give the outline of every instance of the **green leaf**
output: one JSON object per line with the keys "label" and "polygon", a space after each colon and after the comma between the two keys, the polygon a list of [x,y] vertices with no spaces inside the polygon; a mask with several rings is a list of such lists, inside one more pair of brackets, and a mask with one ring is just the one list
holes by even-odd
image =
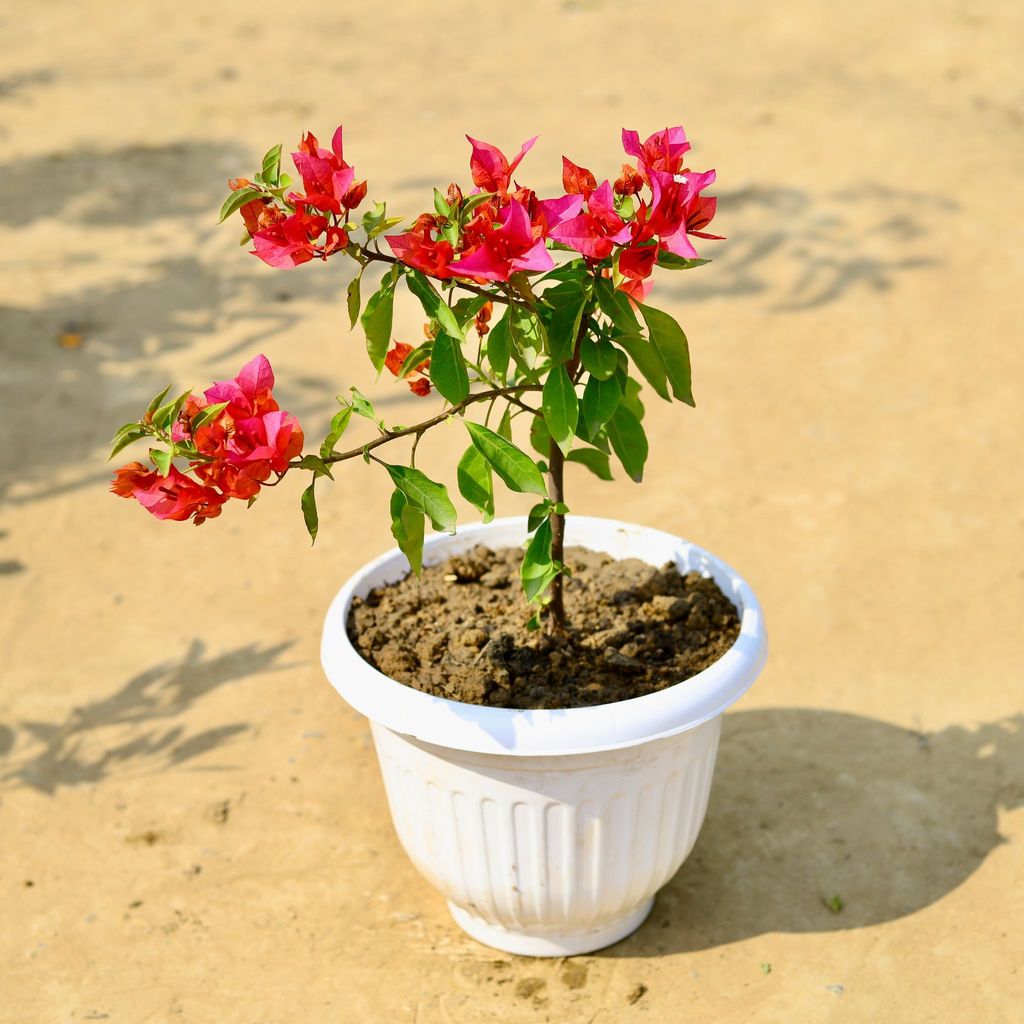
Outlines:
{"label": "green leaf", "polygon": [[656,261],[659,266],[671,269],[690,269],[704,265],[712,261],[707,259],[697,258],[685,258],[664,250],[658,254]]}
{"label": "green leaf", "polygon": [[436,320],[445,331],[461,341],[464,337],[464,331],[456,315],[443,299],[426,276],[416,270],[409,270],[406,276],[408,287],[419,300],[425,312],[430,319]]}
{"label": "green leaf", "polygon": [[333,480],[333,475],[331,471],[330,465],[326,463],[322,457],[311,454],[307,454],[302,456],[298,463],[296,464],[296,468],[304,469],[313,472],[315,476],[326,476]]}
{"label": "green leaf", "polygon": [[171,428],[177,419],[181,409],[191,393],[191,389],[188,389],[171,402],[166,403],[155,411],[152,415],[152,425],[158,429],[165,430]]}
{"label": "green leaf", "polygon": [[362,226],[367,235],[367,241],[371,240],[401,221],[402,217],[386,217],[386,203],[375,202],[369,211],[364,214],[362,220]]}
{"label": "green leaf", "polygon": [[520,307],[511,307],[508,313],[511,339],[514,345],[521,352],[531,351],[539,353],[544,350],[544,328],[537,316],[531,312]]}
{"label": "green leaf", "polygon": [[574,462],[584,466],[601,479],[609,481],[613,479],[610,468],[609,456],[605,453],[594,448],[582,448],[571,451],[566,457],[566,462]]}
{"label": "green leaf", "polygon": [[226,401],[204,407],[191,421],[191,429],[193,434],[201,427],[217,417],[230,403]]}
{"label": "green leaf", "polygon": [[564,362],[572,357],[582,315],[588,300],[588,295],[581,282],[569,281],[543,292],[543,308],[545,312],[545,324],[549,346],[549,353],[553,362]]}
{"label": "green leaf", "polygon": [[161,476],[166,477],[169,473],[173,458],[171,451],[164,449],[150,449],[150,457]]}
{"label": "green leaf", "polygon": [[492,327],[486,338],[486,348],[487,358],[491,368],[502,385],[507,384],[507,374],[510,356],[510,332],[509,315],[507,311]]}
{"label": "green leaf", "polygon": [[242,206],[260,197],[264,194],[261,189],[250,187],[245,187],[231,193],[224,202],[221,208],[218,223],[222,223]]}
{"label": "green leaf", "polygon": [[618,352],[613,344],[605,338],[594,339],[586,337],[581,340],[580,355],[583,366],[592,376],[602,380],[610,378],[615,372],[618,361]]}
{"label": "green leaf", "polygon": [[422,559],[425,528],[424,513],[413,507],[401,489],[397,489],[393,492],[390,504],[390,510],[392,522],[391,531],[400,549],[408,560],[413,573],[418,577],[422,570]]}
{"label": "green leaf", "polygon": [[600,278],[595,281],[595,292],[599,306],[604,314],[610,319],[618,330],[624,333],[639,333],[640,329],[639,323],[633,311],[629,298],[622,292],[614,288],[610,280],[604,278]]}
{"label": "green leaf", "polygon": [[346,301],[347,309],[350,321],[350,329],[354,329],[356,323],[359,319],[361,304],[361,297],[360,293],[362,270],[348,283],[346,294]]}
{"label": "green leaf", "polygon": [[552,440],[544,420],[543,416],[533,416],[530,428],[530,442],[535,451],[545,459],[549,459]]}
{"label": "green leaf", "polygon": [[426,514],[435,529],[450,533],[455,533],[456,511],[444,486],[431,480],[423,472],[411,467],[387,465],[386,468],[394,483],[403,493],[412,507]]}
{"label": "green leaf", "polygon": [[552,438],[563,452],[568,452],[575,434],[579,412],[577,394],[563,363],[552,369],[549,373],[542,392],[542,410],[546,425]]}
{"label": "green leaf", "polygon": [[659,395],[667,401],[672,401],[666,382],[666,370],[658,353],[651,344],[641,334],[625,334],[615,333],[614,340],[626,350],[634,364]]}
{"label": "green leaf", "polygon": [[526,599],[531,602],[539,600],[558,574],[558,570],[551,557],[552,532],[550,519],[546,519],[539,527],[531,540],[524,556],[521,568],[521,580]]}
{"label": "green leaf", "polygon": [[364,397],[354,385],[350,389],[353,396],[353,400],[351,406],[352,412],[375,423],[379,429],[384,430],[383,422],[378,418],[374,409],[370,401]]}
{"label": "green leaf", "polygon": [[634,378],[626,376],[620,383],[623,390],[621,404],[630,410],[638,421],[643,421],[645,413],[645,408],[640,398],[641,386]]}
{"label": "green leaf", "polygon": [[687,340],[682,328],[670,315],[656,308],[639,304],[640,311],[647,325],[652,346],[656,350],[665,369],[674,396],[690,406],[694,406],[691,385],[691,371]]}
{"label": "green leaf", "polygon": [[611,418],[620,404],[622,393],[618,380],[614,377],[604,380],[591,376],[585,388],[581,404],[584,418],[589,436],[596,434]]}
{"label": "green leaf", "polygon": [[264,182],[269,185],[276,186],[279,180],[281,154],[282,152],[282,145],[278,144],[270,149],[264,156],[262,163],[262,175]]}
{"label": "green leaf", "polygon": [[318,530],[318,516],[315,495],[315,478],[302,493],[300,501],[301,507],[306,528],[311,538],[311,543],[315,541]]}
{"label": "green leaf", "polygon": [[374,368],[380,372],[384,364],[391,338],[395,281],[399,272],[396,267],[384,277],[378,290],[371,296],[361,317],[361,321],[366,337],[367,350]]}
{"label": "green leaf", "polygon": [[549,518],[553,511],[551,502],[547,498],[545,501],[537,504],[531,509],[528,515],[528,533],[533,533],[545,521]]}
{"label": "green leaf", "polygon": [[547,492],[542,475],[534,462],[510,441],[480,424],[465,420],[473,444],[499,477],[511,490],[523,493],[532,493],[545,497]]}
{"label": "green leaf", "polygon": [[507,404],[498,425],[497,432],[504,440],[512,441],[512,429],[511,406]]}
{"label": "green leaf", "polygon": [[441,332],[434,340],[429,371],[430,378],[441,395],[453,405],[457,405],[467,397],[469,392],[469,382],[465,359],[459,341],[445,332]]}
{"label": "green leaf", "polygon": [[451,208],[440,191],[435,186],[434,191],[434,206],[436,213],[441,217],[448,219],[451,213]]}
{"label": "green leaf", "polygon": [[462,331],[464,332],[469,324],[488,301],[486,296],[474,295],[457,300],[451,308],[456,317]]}
{"label": "green leaf", "polygon": [[458,487],[464,498],[482,512],[484,522],[490,522],[494,514],[494,501],[492,473],[489,465],[475,446],[471,443],[458,463],[457,472]]}
{"label": "green leaf", "polygon": [[147,416],[151,418],[152,416],[164,401],[170,389],[171,385],[167,385],[162,392],[152,399],[147,409]]}
{"label": "green leaf", "polygon": [[407,356],[399,369],[398,378],[403,379],[412,372],[430,357],[434,342],[428,341],[412,350]]}
{"label": "green leaf", "polygon": [[464,197],[459,209],[460,218],[464,219],[476,209],[476,208],[494,197],[497,194],[493,192],[483,192]]}
{"label": "green leaf", "polygon": [[644,465],[648,454],[648,442],[641,423],[627,407],[621,404],[608,425],[608,436],[612,447],[630,478],[637,482],[642,481]]}
{"label": "green leaf", "polygon": [[148,435],[146,430],[140,423],[133,423],[122,426],[111,442],[112,448],[108,461],[113,458],[125,448],[136,441]]}
{"label": "green leaf", "polygon": [[551,281],[582,281],[590,276],[585,261],[581,258],[577,258],[556,267],[541,278],[543,282]]}
{"label": "green leaf", "polygon": [[327,458],[334,450],[335,446],[345,432],[349,424],[353,410],[352,406],[346,403],[332,418],[329,431],[320,447],[321,458]]}

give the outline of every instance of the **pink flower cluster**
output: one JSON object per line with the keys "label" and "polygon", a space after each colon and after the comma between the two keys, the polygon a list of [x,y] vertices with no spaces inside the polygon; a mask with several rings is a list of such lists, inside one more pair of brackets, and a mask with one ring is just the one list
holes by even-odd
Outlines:
{"label": "pink flower cluster", "polygon": [[[234,379],[216,383],[200,397],[190,396],[172,429],[172,440],[190,452],[189,467],[196,479],[185,475],[172,465],[166,477],[136,462],[118,469],[110,490],[121,496],[134,498],[157,518],[200,523],[219,514],[222,505],[230,498],[253,499],[273,473],[284,474],[291,459],[301,453],[304,437],[296,417],[280,410],[272,395],[274,375],[267,357],[259,355],[246,364]],[[213,406],[224,406],[211,417],[194,429],[192,423],[205,410]]]}
{"label": "pink flower cluster", "polygon": [[[437,279],[464,278],[477,282],[506,281],[514,271],[549,271],[554,265],[547,247],[548,240],[570,247],[595,264],[612,257],[625,280],[620,287],[638,299],[646,294],[650,274],[660,253],[667,252],[685,258],[698,257],[689,237],[719,238],[703,231],[715,214],[716,199],[700,195],[715,179],[714,171],[692,173],[683,163],[690,145],[681,126],[654,133],[641,144],[636,131],[622,130],[624,152],[636,159],[636,166],[624,164],[614,187],[608,179],[598,184],[593,173],[563,157],[563,197],[543,200],[530,189],[513,184],[512,175],[535,140],[526,141],[511,162],[494,146],[468,137],[472,148],[470,167],[476,190],[494,194],[474,209],[471,219],[460,225],[454,240],[449,219],[439,214],[422,214],[407,232],[385,238],[398,260]],[[454,184],[449,190],[449,202],[462,201],[462,191]]]}
{"label": "pink flower cluster", "polygon": [[[598,262],[608,257],[619,246],[618,269],[626,280],[620,287],[638,300],[644,298],[650,286],[647,281],[660,253],[667,252],[689,260],[699,256],[689,236],[711,239],[721,238],[703,231],[715,214],[717,199],[700,195],[715,179],[715,171],[693,172],[684,166],[684,157],[690,146],[681,125],[655,132],[641,144],[637,132],[623,129],[622,140],[625,153],[636,158],[636,167],[625,163],[614,188],[607,179],[598,186],[592,173],[563,157],[563,184],[569,192],[577,192],[585,199],[586,211],[559,224],[549,236],[581,253],[588,260]],[[617,213],[614,196],[637,196],[637,207],[627,219]],[[645,187],[650,191],[646,197],[642,194]]]}
{"label": "pink flower cluster", "polygon": [[[367,181],[355,182],[355,170],[343,159],[342,126],[334,132],[331,150],[323,149],[314,135],[305,132],[297,152],[291,155],[303,183],[304,193],[291,192],[287,198],[295,211],[288,215],[259,199],[241,209],[254,244],[254,254],[270,266],[281,268],[294,267],[318,257],[324,259],[349,245],[349,237],[344,227],[350,211],[358,206],[366,196]],[[246,217],[248,207],[257,207],[250,211],[253,221]],[[242,187],[231,182],[231,188]]]}

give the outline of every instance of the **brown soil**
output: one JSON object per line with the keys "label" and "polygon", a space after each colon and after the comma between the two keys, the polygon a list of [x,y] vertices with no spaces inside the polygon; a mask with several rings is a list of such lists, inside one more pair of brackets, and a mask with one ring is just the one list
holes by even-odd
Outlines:
{"label": "brown soil", "polygon": [[659,568],[635,559],[620,560],[581,548],[568,548],[565,559],[573,574],[564,584],[568,634],[555,637],[525,628],[532,611],[525,603],[517,578],[522,553],[516,549],[494,551],[480,546],[424,571],[422,576],[377,589],[353,603],[347,629],[359,653],[384,674],[430,694],[468,703],[511,708],[561,708],[610,703],[650,693],[691,677],[717,660],[734,642],[739,632],[738,612],[713,581],[693,572],[682,577],[671,563]]}

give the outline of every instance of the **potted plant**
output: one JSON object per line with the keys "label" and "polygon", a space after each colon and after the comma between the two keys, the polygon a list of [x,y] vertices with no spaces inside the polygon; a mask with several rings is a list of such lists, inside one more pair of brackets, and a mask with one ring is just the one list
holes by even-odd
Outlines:
{"label": "potted plant", "polygon": [[[326,438],[308,451],[297,419],[277,406],[270,363],[262,354],[200,395],[156,396],[143,416],[116,433],[112,455],[138,440],[150,443],[148,466],[136,461],[118,470],[111,490],[136,500],[158,518],[199,523],[218,516],[231,497],[251,503],[290,472],[311,474],[300,503],[310,538],[317,535],[317,485],[357,458],[380,468],[394,485],[388,512],[397,546],[347,581],[326,615],[321,658],[331,684],[371,722],[398,835],[418,868],[445,894],[457,923],[482,942],[519,954],[560,955],[591,951],[620,939],[643,922],[657,890],[677,870],[696,839],[707,804],[722,712],[753,683],[765,658],[765,633],[756,597],[732,568],[694,545],[654,529],[569,514],[564,468],[570,462],[609,480],[613,460],[639,483],[647,455],[641,389],[693,406],[687,338],[673,318],[646,300],[654,270],[689,270],[703,264],[690,239],[705,238],[717,201],[703,194],[715,175],[688,169],[686,134],[677,126],[647,137],[623,130],[626,163],[614,184],[563,157],[563,194],[545,200],[513,178],[533,139],[510,161],[496,147],[470,138],[472,189],[452,184],[404,231],[382,202],[357,215],[368,189],[344,158],[340,127],[328,149],[307,133],[293,156],[302,189],[281,172],[281,146],[268,151],[254,179],[232,179],[221,220],[239,212],[256,257],[279,269],[340,256],[356,264],[346,297],[351,326],[361,322],[371,363],[426,399],[436,392],[442,406],[411,426],[387,425],[357,388],[341,398]],[[420,441],[442,433],[458,447],[457,488],[484,520],[456,531],[456,512],[446,487],[415,466]],[[392,302],[403,286],[422,304],[427,325],[417,345],[392,340]],[[494,520],[496,482],[537,499],[528,517]],[[361,287],[378,265],[384,274],[365,303]],[[360,420],[367,421],[358,440],[346,433]]]}

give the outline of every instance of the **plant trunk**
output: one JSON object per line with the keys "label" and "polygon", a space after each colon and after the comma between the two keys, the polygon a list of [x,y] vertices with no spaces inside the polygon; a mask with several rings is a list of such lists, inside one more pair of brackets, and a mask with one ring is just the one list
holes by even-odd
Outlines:
{"label": "plant trunk", "polygon": [[[548,607],[549,615],[549,632],[554,633],[564,633],[566,625],[563,586],[564,576],[560,571],[551,584],[551,599]],[[563,482],[564,456],[557,444],[552,443],[550,448],[549,467],[549,498],[556,503],[564,503],[564,486]],[[550,518],[552,534],[551,556],[556,563],[564,562],[564,536],[565,514],[553,513]]]}

